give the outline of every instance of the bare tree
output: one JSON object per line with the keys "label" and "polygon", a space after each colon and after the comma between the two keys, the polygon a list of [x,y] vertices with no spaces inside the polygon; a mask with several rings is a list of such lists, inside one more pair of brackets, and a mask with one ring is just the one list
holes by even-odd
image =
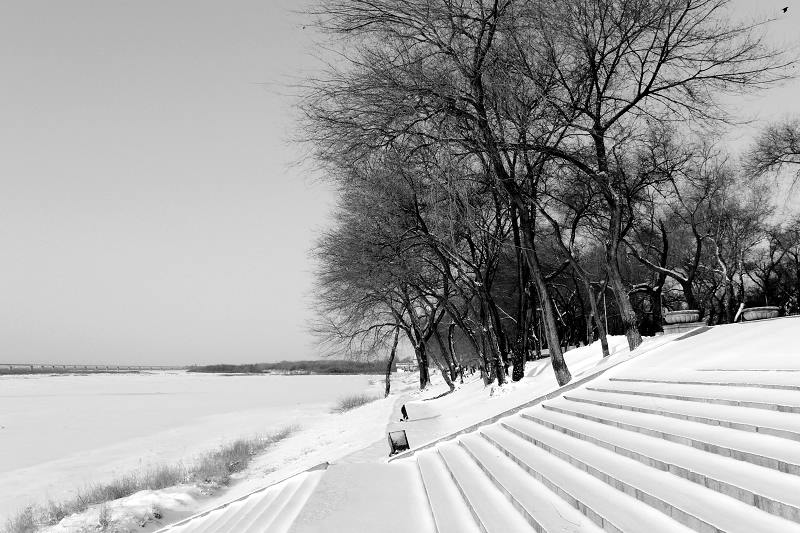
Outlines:
{"label": "bare tree", "polygon": [[688,308],[701,310],[701,317],[707,303],[699,295],[699,283],[704,273],[714,267],[714,258],[709,252],[709,238],[713,237],[716,226],[714,219],[714,206],[720,202],[722,193],[736,179],[733,170],[728,164],[726,157],[712,146],[700,143],[684,147],[687,154],[685,161],[671,172],[667,184],[645,204],[645,215],[640,217],[631,239],[626,239],[627,248],[639,262],[657,274],[666,276],[679,285]]}
{"label": "bare tree", "polygon": [[[583,306],[581,292],[548,278],[546,265],[552,237],[588,295],[599,330],[596,284],[577,259],[572,222],[586,218],[591,229],[584,234],[604,248],[604,277],[613,292],[631,350],[642,342],[623,269],[626,239],[642,213],[639,206],[672,177],[683,153],[666,142],[673,130],[665,125],[680,122],[718,124],[728,120],[716,97],[721,91],[762,87],[784,78],[788,59],[764,45],[761,26],[729,22],[726,0],[567,0],[562,2],[503,0],[323,0],[318,14],[321,27],[339,41],[343,62],[319,80],[313,80],[303,107],[307,117],[306,139],[312,142],[315,156],[325,169],[346,176],[336,182],[350,192],[359,190],[348,176],[354,168],[379,169],[380,180],[367,180],[376,191],[399,176],[413,187],[393,238],[405,244],[401,255],[425,248],[416,262],[408,261],[391,297],[394,325],[404,329],[420,355],[431,335],[444,350],[437,328],[445,314],[465,332],[501,380],[501,365],[522,355],[532,323],[525,309],[539,308],[557,382],[562,385],[572,379],[562,354],[559,330],[573,330],[557,307]],[[503,322],[512,316],[502,312],[492,285],[508,239],[516,254],[520,303],[517,315],[517,342],[509,342]],[[568,175],[592,201],[591,215],[574,215],[576,206],[559,185]],[[474,178],[478,202],[440,194],[453,184],[453,176]],[[721,236],[715,241],[717,260],[742,247]],[[441,199],[454,212],[441,216],[432,209]],[[461,206],[467,206],[475,216],[458,219]],[[423,190],[436,192],[431,198],[417,193]]]}
{"label": "bare tree", "polygon": [[[398,1],[394,0],[349,0],[342,2],[324,2],[321,14],[324,28],[342,35],[358,37],[370,44],[360,49],[352,71],[333,75],[326,83],[320,84],[305,108],[319,135],[311,135],[321,151],[356,154],[415,136],[420,144],[434,143],[470,157],[472,166],[486,170],[518,209],[521,228],[521,248],[538,294],[553,367],[559,383],[567,383],[571,377],[561,352],[553,307],[537,256],[530,205],[516,180],[517,160],[513,146],[530,131],[506,131],[500,116],[502,98],[509,96],[509,88],[500,82],[501,74],[507,71],[494,52],[495,38],[501,29],[515,20],[509,10],[513,2],[478,2],[463,4],[425,0]],[[526,117],[542,98],[540,93],[526,112]],[[527,169],[537,168],[534,161]]]}
{"label": "bare tree", "polygon": [[789,61],[766,45],[757,24],[741,24],[728,22],[727,0],[610,1],[589,0],[580,2],[534,2],[551,67],[546,72],[556,72],[561,88],[551,100],[560,117],[568,118],[560,145],[540,147],[553,156],[575,166],[596,184],[605,202],[607,215],[605,242],[609,282],[616,295],[631,350],[642,341],[636,326],[636,315],[629,300],[619,265],[620,249],[633,209],[628,201],[626,171],[618,162],[637,140],[650,121],[667,122],[690,120],[714,123],[727,118],[716,97],[717,91],[762,87],[784,78]]}
{"label": "bare tree", "polygon": [[787,167],[795,170],[795,183],[800,177],[800,119],[794,118],[788,118],[780,122],[770,124],[763,129],[746,155],[746,170],[753,174],[760,175],[772,171],[779,171]]}

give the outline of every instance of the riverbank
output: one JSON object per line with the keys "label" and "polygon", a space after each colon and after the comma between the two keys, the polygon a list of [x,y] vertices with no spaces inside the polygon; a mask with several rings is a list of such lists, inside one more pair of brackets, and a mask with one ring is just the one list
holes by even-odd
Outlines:
{"label": "riverbank", "polygon": [[267,374],[290,375],[385,375],[386,367],[385,363],[372,361],[372,362],[328,359],[320,360],[283,361],[271,363],[245,364],[219,364],[199,366],[192,366],[187,369],[188,372],[230,374]]}
{"label": "riverbank", "polygon": [[[331,469],[340,472],[363,471],[372,464],[381,470],[388,459],[387,430],[404,430],[413,448],[521,404],[557,388],[548,360],[533,362],[527,366],[525,380],[500,387],[496,385],[485,386],[477,373],[467,377],[462,385],[459,381],[453,394],[442,394],[448,391],[438,372],[433,374],[433,383],[423,391],[417,390],[418,377],[415,373],[395,375],[393,381],[394,400],[391,410],[384,411],[383,424],[377,424],[366,410],[369,405],[357,409],[352,413],[360,415],[357,420],[344,418],[334,419],[330,440],[323,440],[308,448],[309,454],[291,468],[283,469],[275,473],[274,481],[285,479],[288,474],[299,472],[324,461],[332,463]],[[599,344],[570,351],[565,356],[576,379],[626,359],[630,356],[625,337],[611,337],[612,357],[603,359]],[[369,445],[350,453],[336,447],[343,442],[351,442],[352,437],[341,431],[359,431],[371,426],[379,431],[380,436]],[[253,463],[271,464],[280,463],[286,452],[298,458],[297,451],[306,443],[288,440],[260,457]],[[365,480],[346,477],[329,482],[343,485],[327,488],[337,494],[347,494],[356,487],[362,486]],[[669,340],[668,336],[646,340],[643,350],[651,351]],[[407,406],[409,420],[401,421],[400,405]],[[361,510],[368,515],[375,515],[379,510],[370,508]],[[233,501],[230,494],[215,505]],[[214,505],[206,505],[203,509],[213,509]],[[202,528],[203,515],[198,520]],[[355,511],[351,510],[349,515],[351,519]],[[267,483],[252,489],[264,487]]]}
{"label": "riverbank", "polygon": [[[126,524],[137,524],[131,530],[150,531],[236,498],[324,462],[384,462],[389,454],[386,439],[387,428],[406,429],[411,446],[417,446],[526,401],[557,387],[547,360],[531,363],[527,369],[525,380],[502,387],[485,387],[477,374],[469,377],[464,384],[458,384],[455,392],[432,401],[427,400],[438,397],[447,389],[436,372],[433,384],[424,391],[417,391],[418,377],[416,373],[393,373],[392,395],[382,399],[383,379],[372,378],[365,391],[382,398],[341,414],[330,413],[336,402],[330,402],[320,412],[310,413],[302,420],[301,429],[254,458],[247,470],[232,477],[232,486],[213,494],[204,494],[197,486],[185,485],[153,491],[144,491],[64,520],[59,526],[49,529],[48,533],[60,533],[95,530],[99,520],[104,517],[116,524],[119,531],[126,531]],[[611,338],[613,356],[607,360],[602,359],[598,345],[567,352],[566,357],[576,378],[602,364],[607,364],[627,355],[625,337]],[[259,379],[216,376],[217,381],[233,381],[242,385],[276,378],[290,384],[294,380],[313,380],[313,377],[264,377]],[[414,416],[408,422],[400,423],[399,406],[404,402]],[[256,425],[257,417],[241,419],[239,429]],[[648,339],[647,344],[665,342],[666,338]],[[430,411],[423,416],[413,411],[421,409]],[[321,380],[332,378],[316,377]]]}
{"label": "riverbank", "polygon": [[[246,470],[253,457],[291,435],[297,428],[288,426],[268,435],[236,440],[196,458],[189,464],[180,463],[172,465],[165,464],[129,473],[108,482],[96,484],[82,489],[69,500],[32,504],[8,520],[4,528],[0,523],[0,531],[7,533],[26,533],[59,524],[68,517],[85,522],[81,515],[94,507],[98,514],[97,523],[111,522],[112,516],[108,506],[109,502],[125,499],[138,493],[176,487],[183,484],[199,489],[203,493],[210,494],[229,485],[233,474]],[[134,521],[141,525],[161,516],[161,511],[156,504],[136,514]]]}
{"label": "riverbank", "polygon": [[174,464],[192,459],[237,439],[269,434],[287,425],[300,425],[303,431],[324,422],[339,397],[374,389],[380,391],[382,384],[370,385],[377,378],[365,376],[261,376],[256,379],[245,376],[234,377],[180,372],[163,372],[150,374],[133,374],[34,376],[0,376],[0,477],[0,523],[30,503],[67,500],[83,488],[162,464]]}
{"label": "riverbank", "polygon": [[142,373],[184,370],[186,367],[129,365],[55,365],[49,364],[45,365],[35,364],[0,364],[0,376],[41,375],[82,375],[97,374],[120,373]]}
{"label": "riverbank", "polygon": [[[336,406],[336,402],[317,417],[306,418],[294,432],[268,448],[264,453],[254,456],[246,469],[232,475],[230,485],[211,492],[196,484],[183,484],[156,490],[144,490],[130,496],[91,507],[85,511],[66,518],[57,525],[44,529],[48,533],[73,533],[87,531],[97,531],[101,523],[107,523],[107,530],[149,532],[201,511],[238,497],[323,462],[337,460],[383,442],[387,423],[395,414],[397,401],[416,388],[416,374],[398,374],[393,380],[394,393],[386,399],[382,394],[383,380],[373,380],[367,387],[367,394],[374,394],[376,400],[346,412],[337,413],[331,412]],[[385,450],[380,450],[379,455],[385,457]]]}

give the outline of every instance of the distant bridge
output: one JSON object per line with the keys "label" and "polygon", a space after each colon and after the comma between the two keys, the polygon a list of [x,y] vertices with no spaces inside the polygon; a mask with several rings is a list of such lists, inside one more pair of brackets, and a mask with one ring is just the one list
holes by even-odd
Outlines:
{"label": "distant bridge", "polygon": [[142,365],[115,365],[93,364],[42,364],[20,363],[0,363],[0,374],[56,373],[83,372],[97,373],[102,372],[131,372],[151,370],[151,371],[170,370],[186,370],[187,366]]}

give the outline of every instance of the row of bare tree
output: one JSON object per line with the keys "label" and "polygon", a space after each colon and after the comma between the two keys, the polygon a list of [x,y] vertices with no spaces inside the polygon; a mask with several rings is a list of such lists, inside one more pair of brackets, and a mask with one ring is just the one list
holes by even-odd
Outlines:
{"label": "row of bare tree", "polygon": [[739,302],[754,299],[781,302],[794,311],[800,299],[797,222],[778,223],[759,175],[788,160],[762,160],[758,173],[744,172],[708,140],[732,120],[718,102],[724,92],[763,89],[784,79],[793,59],[764,43],[761,23],[733,23],[724,0],[322,0],[315,17],[337,51],[337,60],[323,76],[310,82],[301,107],[306,118],[303,137],[340,197],[334,226],[320,238],[317,249],[319,321],[315,328],[331,347],[356,356],[387,345],[393,360],[401,335],[413,346],[420,371],[420,387],[427,385],[430,365],[438,367],[451,388],[466,367],[480,368],[487,382],[523,378],[525,362],[547,349],[559,385],[572,379],[563,356],[564,347],[599,339],[607,356],[607,331],[624,333],[632,350],[642,342],[641,334],[660,330],[662,306],[698,308],[716,322],[731,321]]}

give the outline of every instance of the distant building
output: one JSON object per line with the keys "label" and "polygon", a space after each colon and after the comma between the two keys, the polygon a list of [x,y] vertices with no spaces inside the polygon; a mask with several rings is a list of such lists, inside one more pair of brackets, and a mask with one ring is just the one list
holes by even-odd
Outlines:
{"label": "distant building", "polygon": [[413,360],[405,360],[403,361],[398,361],[396,364],[397,371],[406,372],[414,372],[418,370],[417,362]]}

